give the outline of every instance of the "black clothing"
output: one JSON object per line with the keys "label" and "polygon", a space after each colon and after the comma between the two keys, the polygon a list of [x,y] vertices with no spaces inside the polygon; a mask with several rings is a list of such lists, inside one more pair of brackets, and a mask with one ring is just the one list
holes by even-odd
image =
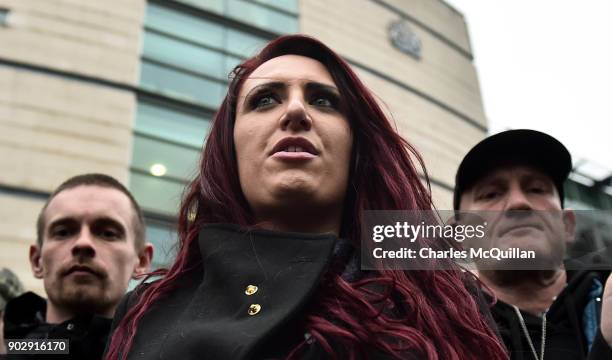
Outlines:
{"label": "black clothing", "polygon": [[45,322],[46,309],[47,305],[45,299],[31,292],[27,292],[7,303],[4,315],[4,339],[69,339],[69,354],[20,355],[14,354],[8,355],[7,359],[27,359],[42,358],[46,360],[59,359],[67,360],[72,359],[89,359],[93,360],[102,359],[104,349],[111,323],[111,319],[92,315],[81,315],[60,324],[49,324]]}
{"label": "black clothing", "polygon": [[[199,267],[181,278],[180,285],[156,301],[140,320],[133,344],[128,355],[128,360],[160,359],[180,360],[202,359],[282,359],[310,335],[304,333],[302,321],[307,306],[316,306],[310,301],[329,268],[342,274],[343,278],[352,280],[370,275],[358,269],[358,252],[347,251],[346,242],[331,235],[316,235],[297,233],[283,233],[265,230],[245,230],[233,225],[208,225],[201,230],[199,240],[202,262]],[[114,329],[137,299],[145,284],[132,291],[123,299],[116,312],[112,327]],[[325,359],[330,358],[317,341],[306,343],[299,359]],[[390,359],[389,354],[367,347],[359,351],[372,360]],[[345,358],[341,344],[331,344],[341,360]],[[255,315],[248,315],[251,304],[257,304],[262,307]],[[257,291],[251,295],[244,293],[249,285],[258,286]],[[490,316],[487,306],[483,303],[484,314]],[[406,354],[405,359],[413,358]]]}
{"label": "black clothing", "polygon": [[[200,231],[199,246],[204,266],[183,278],[180,286],[154,304],[141,320],[128,359],[244,359],[276,357],[285,355],[305,337],[303,333],[288,331],[300,327],[288,325],[294,322],[319,284],[321,278],[328,266],[337,238],[333,235],[315,235],[257,230],[246,231],[232,225],[208,225]],[[118,307],[113,324],[113,330],[136,299],[136,292],[130,292]],[[256,285],[258,290],[249,296],[245,292],[248,285]],[[248,315],[252,304],[260,305],[260,309],[255,315]]]}
{"label": "black clothing", "polygon": [[[182,276],[179,285],[155,302],[140,320],[133,344],[127,358],[131,360],[158,359],[182,360],[201,359],[282,359],[310,335],[304,333],[302,321],[307,306],[316,306],[310,301],[329,268],[342,275],[345,280],[352,281],[370,275],[358,269],[358,255],[347,242],[332,235],[317,235],[298,233],[284,233],[265,230],[246,230],[233,225],[206,225],[199,234],[199,245],[202,261],[198,268]],[[151,284],[144,284],[126,295],[116,311],[112,327],[113,331],[131,306],[135,304],[142,289]],[[299,355],[299,359],[325,359],[330,358],[317,341],[306,343]],[[359,351],[371,360],[390,360],[390,356],[376,349],[367,347]],[[475,294],[483,310],[483,314],[493,322],[483,298]],[[345,358],[341,344],[331,344],[341,360]],[[249,315],[249,309],[254,303],[261,307],[255,315]],[[245,292],[249,285],[257,286],[257,291],[250,295]],[[475,285],[467,288],[478,292],[479,288]],[[404,359],[415,358],[405,354]]]}
{"label": "black clothing", "polygon": [[[589,300],[589,293],[595,280],[604,285],[610,271],[601,271],[589,270],[573,271],[567,270],[568,284],[552,304],[546,315],[547,321],[545,343],[545,359],[566,360],[582,359],[597,360],[612,360],[612,351],[601,335],[597,321],[597,334],[589,353],[583,322],[583,314]],[[505,344],[510,351],[511,360],[533,360],[534,356],[514,308],[510,305],[498,300],[491,310]],[[541,348],[542,330],[542,318],[529,313],[521,311],[532,342],[539,357]],[[597,317],[601,312],[601,302],[595,302],[597,309]]]}

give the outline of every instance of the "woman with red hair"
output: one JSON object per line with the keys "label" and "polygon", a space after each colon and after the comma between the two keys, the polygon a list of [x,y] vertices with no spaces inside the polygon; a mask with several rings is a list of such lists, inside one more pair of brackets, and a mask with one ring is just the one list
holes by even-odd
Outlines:
{"label": "woman with red hair", "polygon": [[179,216],[179,248],[176,260],[161,280],[141,286],[127,295],[117,310],[106,359],[430,359],[508,359],[488,320],[486,309],[473,294],[474,278],[459,269],[430,271],[363,271],[359,269],[360,230],[365,210],[433,209],[430,191],[422,185],[411,155],[423,166],[420,156],[393,128],[370,93],[343,59],[317,40],[296,34],[272,41],[261,52],[235,68],[227,94],[216,116],[202,155],[199,173],[186,190]]}

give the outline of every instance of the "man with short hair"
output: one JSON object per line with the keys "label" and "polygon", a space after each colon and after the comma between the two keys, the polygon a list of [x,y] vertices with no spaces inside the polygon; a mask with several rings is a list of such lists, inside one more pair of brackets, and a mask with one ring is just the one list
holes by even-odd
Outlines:
{"label": "man with short hair", "polygon": [[602,359],[612,359],[612,282],[607,271],[592,267],[581,270],[570,270],[562,261],[566,244],[574,237],[575,213],[563,207],[563,186],[572,167],[570,154],[561,143],[549,135],[534,130],[510,130],[486,138],[471,149],[458,167],[454,197],[454,209],[461,211],[481,211],[489,217],[488,236],[492,247],[530,249],[543,258],[544,267],[525,270],[509,270],[500,263],[499,268],[479,268],[478,277],[497,300],[491,311],[512,359]]}
{"label": "man with short hair", "polygon": [[31,246],[29,256],[34,277],[43,279],[47,300],[29,292],[10,301],[7,305],[4,317],[4,339],[69,339],[69,355],[57,356],[63,359],[101,359],[113,315],[120,300],[125,293],[131,278],[136,278],[148,273],[153,253],[153,246],[145,241],[145,227],[141,209],[127,189],[112,177],[100,174],[85,174],[68,179],[53,192],[39,214],[37,225],[37,243]]}

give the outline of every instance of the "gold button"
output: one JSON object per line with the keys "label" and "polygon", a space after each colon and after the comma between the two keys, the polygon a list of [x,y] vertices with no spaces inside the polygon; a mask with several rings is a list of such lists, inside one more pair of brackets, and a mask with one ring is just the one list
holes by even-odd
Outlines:
{"label": "gold button", "polygon": [[246,287],[245,294],[248,295],[252,295],[258,291],[258,287],[254,285],[249,285]]}
{"label": "gold button", "polygon": [[251,304],[248,310],[248,314],[252,316],[253,315],[255,315],[260,312],[261,308],[262,307],[258,304]]}

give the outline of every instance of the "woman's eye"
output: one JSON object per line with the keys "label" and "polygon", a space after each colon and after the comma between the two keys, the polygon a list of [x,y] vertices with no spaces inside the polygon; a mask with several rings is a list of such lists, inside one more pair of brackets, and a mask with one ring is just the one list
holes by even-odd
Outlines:
{"label": "woman's eye", "polygon": [[311,97],[310,104],[314,106],[326,109],[339,109],[340,100],[339,95],[333,93],[327,92],[321,93],[316,93]]}
{"label": "woman's eye", "polygon": [[332,101],[327,98],[321,97],[317,98],[312,102],[312,106],[313,105],[321,107],[333,107],[333,105]]}
{"label": "woman's eye", "polygon": [[255,100],[254,108],[264,108],[272,105],[279,102],[272,96],[268,95],[267,96],[263,96]]}

